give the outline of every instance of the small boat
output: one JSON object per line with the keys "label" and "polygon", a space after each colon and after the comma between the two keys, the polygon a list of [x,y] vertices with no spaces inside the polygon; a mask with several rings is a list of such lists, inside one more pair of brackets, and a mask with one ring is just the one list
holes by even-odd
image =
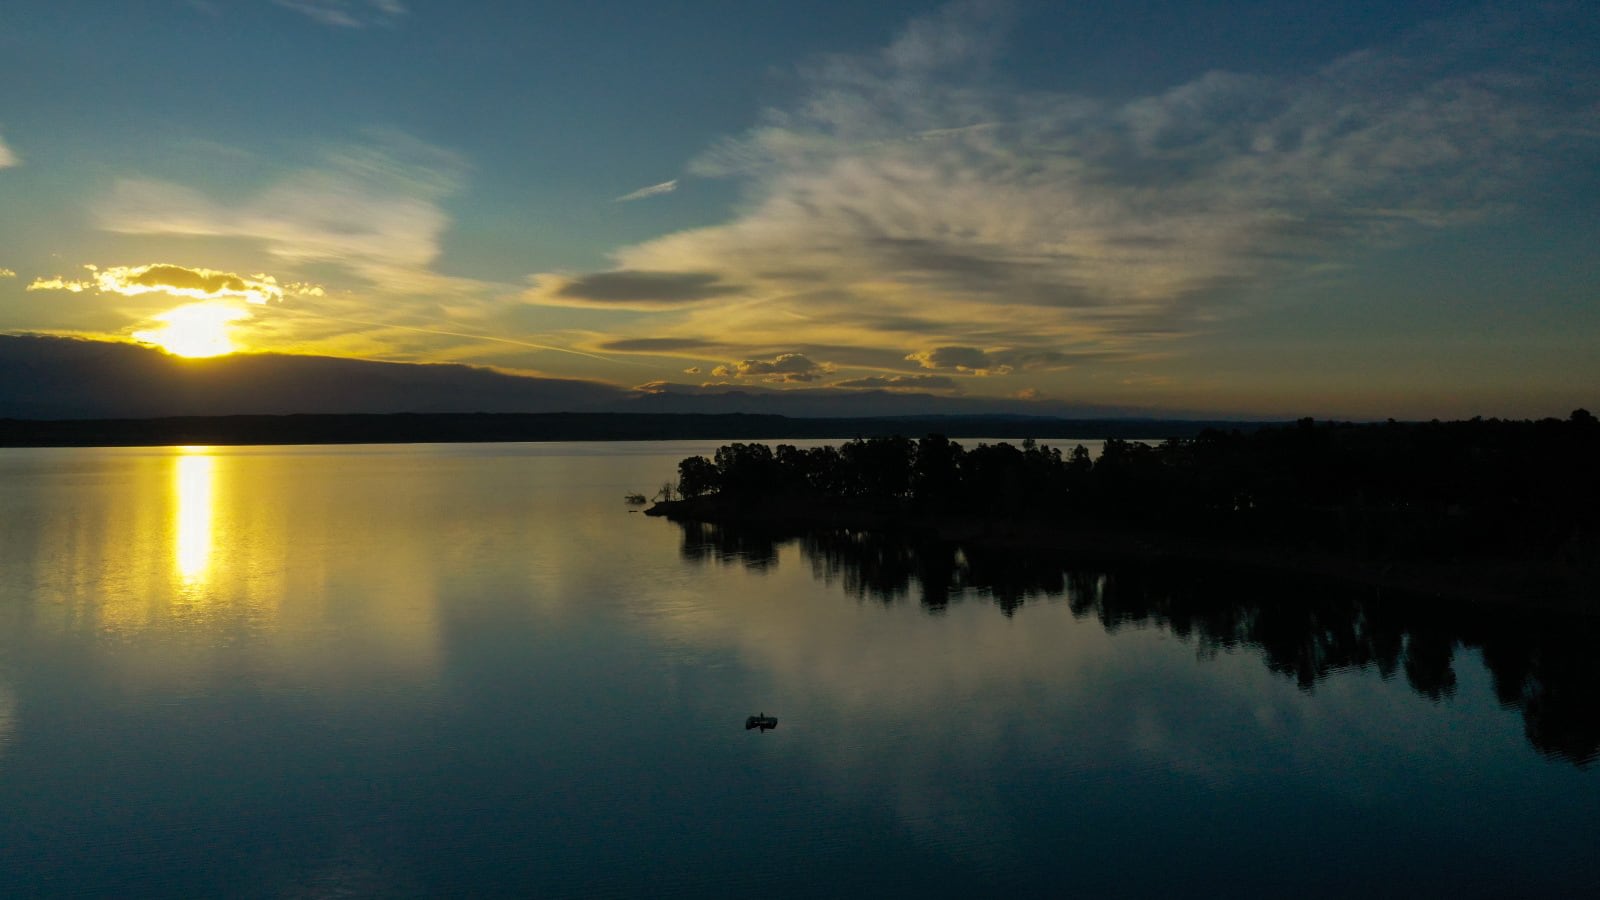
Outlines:
{"label": "small boat", "polygon": [[764,712],[757,715],[747,717],[745,725],[746,730],[755,729],[759,728],[763,732],[777,727],[778,721],[776,717],[766,716]]}

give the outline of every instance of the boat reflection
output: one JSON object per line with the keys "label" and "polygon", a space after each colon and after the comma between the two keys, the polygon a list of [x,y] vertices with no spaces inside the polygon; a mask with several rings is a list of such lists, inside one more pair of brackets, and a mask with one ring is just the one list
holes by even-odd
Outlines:
{"label": "boat reflection", "polygon": [[1413,691],[1437,702],[1455,693],[1457,651],[1477,648],[1492,676],[1498,702],[1521,712],[1526,738],[1540,753],[1587,767],[1600,755],[1600,660],[1592,650],[1600,641],[1600,624],[1582,617],[1442,605],[1312,578],[1189,566],[1100,567],[1058,556],[943,543],[851,530],[792,532],[765,526],[724,523],[678,523],[683,531],[681,555],[689,561],[742,565],[761,572],[778,566],[781,548],[794,545],[819,578],[842,587],[848,595],[892,605],[915,595],[926,613],[939,615],[952,603],[983,599],[1011,617],[1029,602],[1066,602],[1077,619],[1095,619],[1109,634],[1125,627],[1158,627],[1199,647],[1203,658],[1231,648],[1254,650],[1271,671],[1292,679],[1306,692],[1341,670],[1375,668],[1385,679],[1401,673]]}

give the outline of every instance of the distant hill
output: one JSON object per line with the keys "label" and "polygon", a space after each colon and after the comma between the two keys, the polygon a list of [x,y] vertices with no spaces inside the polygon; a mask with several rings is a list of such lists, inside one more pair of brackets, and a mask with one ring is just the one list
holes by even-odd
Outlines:
{"label": "distant hill", "polygon": [[40,420],[130,419],[203,416],[537,413],[620,413],[662,415],[772,415],[796,418],[850,418],[982,416],[1096,419],[1153,418],[1146,412],[1129,408],[1043,402],[1004,398],[830,388],[776,389],[758,386],[657,384],[630,390],[596,381],[520,376],[467,365],[398,363],[284,354],[235,354],[203,359],[185,359],[135,344],[43,336],[0,335],[0,418]]}
{"label": "distant hill", "polygon": [[545,413],[541,414],[382,414],[186,417],[60,420],[0,419],[0,446],[119,446],[536,441],[669,440],[768,441],[942,434],[953,438],[1040,439],[1085,439],[1118,438],[1151,440],[1194,436],[1207,427],[1255,429],[1260,424],[1182,420],[1078,419],[996,416],[952,416],[835,418],[734,414]]}
{"label": "distant hill", "polygon": [[626,398],[628,392],[596,382],[515,376],[462,365],[420,365],[279,354],[238,354],[202,359],[184,359],[132,344],[31,336],[0,336],[0,417],[35,419],[71,419],[319,413],[469,412],[548,412],[592,409]]}
{"label": "distant hill", "polygon": [[1082,418],[1150,418],[1149,411],[1132,408],[1086,404],[1057,403],[988,396],[950,396],[913,392],[824,388],[775,389],[740,385],[731,386],[661,385],[628,400],[613,409],[622,412],[722,414],[728,413],[773,414],[795,417],[872,417],[997,415],[1015,417]]}

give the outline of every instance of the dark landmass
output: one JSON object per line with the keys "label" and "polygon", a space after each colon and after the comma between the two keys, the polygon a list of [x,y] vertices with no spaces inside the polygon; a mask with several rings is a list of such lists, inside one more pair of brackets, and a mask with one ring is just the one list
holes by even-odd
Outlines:
{"label": "dark landmass", "polygon": [[[529,376],[458,364],[400,363],[291,354],[241,353],[191,360],[136,344],[39,335],[0,335],[0,418],[37,420],[116,419],[249,415],[418,413],[425,414],[509,413],[755,414],[813,418],[946,417],[990,414],[1080,419],[1127,418],[1149,414],[1138,409],[1052,401],[827,386],[777,389],[755,385],[702,385],[656,382],[629,389],[596,381]],[[1210,414],[1169,413],[1170,418],[1211,418]]]}
{"label": "dark landmass", "polygon": [[0,446],[121,446],[627,440],[760,440],[876,437],[905,433],[942,433],[960,437],[1024,437],[1161,439],[1210,425],[1254,429],[1259,424],[1125,419],[1077,420],[1011,416],[945,416],[874,418],[798,418],[774,415],[582,413],[511,414],[495,413],[443,414],[400,413],[383,415],[202,416],[124,419],[47,420],[0,419]]}
{"label": "dark landmass", "polygon": [[0,417],[20,419],[123,419],[196,416],[430,412],[552,412],[590,409],[628,397],[627,391],[590,381],[518,376],[464,365],[410,364],[283,354],[239,354],[197,359],[182,358],[134,344],[49,337],[0,335]]}
{"label": "dark landmass", "polygon": [[678,489],[684,499],[656,505],[650,512],[684,521],[754,523],[792,528],[904,532],[968,546],[1067,551],[1086,562],[1193,560],[1312,572],[1370,585],[1481,602],[1600,612],[1600,425],[1581,409],[1565,420],[1354,425],[1310,422],[1245,431],[1204,430],[1193,438],[1146,445],[1113,438],[1097,461],[1081,448],[1067,456],[1031,442],[963,447],[944,436],[867,438],[829,449],[735,444],[680,463]]}
{"label": "dark landmass", "polygon": [[801,557],[819,576],[857,598],[892,605],[915,600],[929,616],[962,602],[988,602],[1009,618],[1031,604],[1067,603],[1074,617],[1096,621],[1108,632],[1153,626],[1194,645],[1202,660],[1234,649],[1256,652],[1267,667],[1309,693],[1342,669],[1374,667],[1384,678],[1401,677],[1416,693],[1437,701],[1455,694],[1462,649],[1479,650],[1500,705],[1521,715],[1527,740],[1540,754],[1584,767],[1600,757],[1600,673],[1600,618],[1445,602],[1294,573],[1144,559],[1133,565],[1085,559],[1079,546],[1067,551],[1023,550],[1000,541],[953,543],[916,530],[881,531],[681,520],[681,555],[690,562],[740,565],[761,571],[778,565],[780,547],[798,545]]}

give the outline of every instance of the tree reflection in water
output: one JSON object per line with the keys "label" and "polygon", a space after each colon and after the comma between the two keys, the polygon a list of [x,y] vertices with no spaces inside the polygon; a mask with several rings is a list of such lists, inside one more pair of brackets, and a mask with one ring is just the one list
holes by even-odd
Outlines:
{"label": "tree reflection in water", "polygon": [[767,569],[777,564],[779,547],[795,543],[817,577],[856,597],[894,605],[916,594],[924,611],[935,615],[965,598],[984,598],[1009,617],[1029,601],[1067,602],[1075,618],[1093,618],[1109,633],[1126,626],[1155,625],[1195,644],[1203,656],[1238,647],[1259,652],[1270,670],[1290,678],[1308,692],[1329,675],[1345,669],[1375,667],[1385,679],[1401,672],[1412,689],[1436,702],[1453,694],[1457,683],[1454,664],[1457,648],[1478,648],[1491,674],[1500,704],[1521,711],[1528,740],[1539,752],[1585,766],[1600,758],[1600,669],[1594,650],[1600,642],[1600,625],[1589,619],[1440,605],[1412,599],[1379,596],[1372,590],[1311,579],[1179,566],[1096,567],[1045,554],[933,542],[905,536],[843,529],[793,532],[762,525],[681,522],[683,558]]}

